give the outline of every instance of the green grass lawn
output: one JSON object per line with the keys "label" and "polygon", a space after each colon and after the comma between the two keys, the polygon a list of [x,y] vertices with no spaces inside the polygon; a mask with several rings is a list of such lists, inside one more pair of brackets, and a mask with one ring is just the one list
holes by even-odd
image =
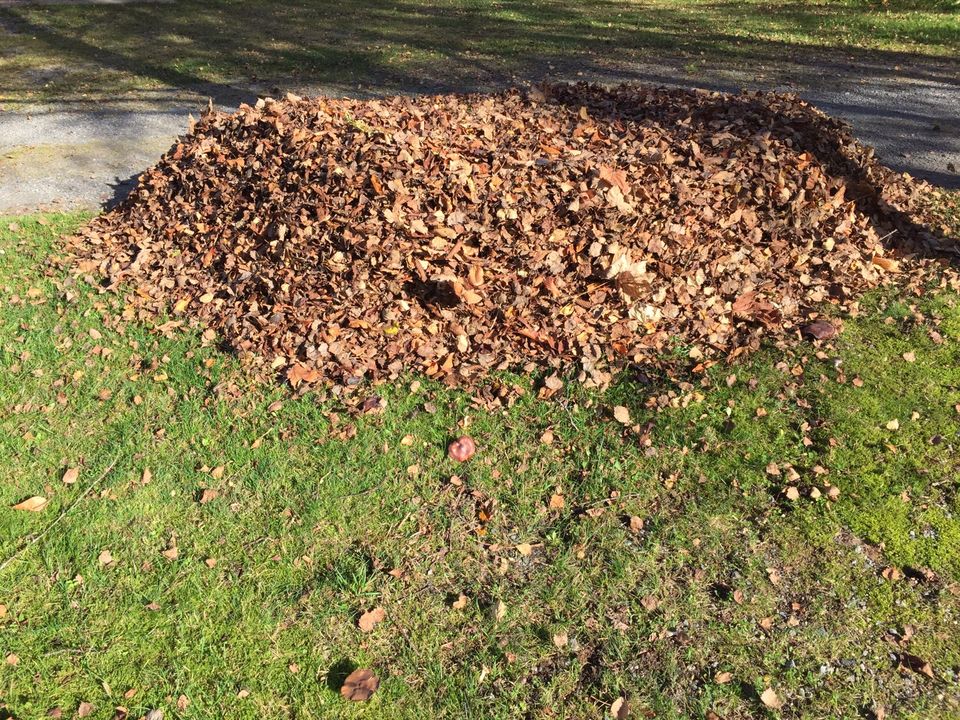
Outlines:
{"label": "green grass lawn", "polygon": [[823,58],[825,52],[877,51],[879,64],[894,67],[908,60],[901,53],[944,59],[960,56],[960,7],[955,0],[650,0],[575,2],[556,0],[440,0],[436,2],[365,0],[280,2],[244,0],[180,0],[168,3],[136,3],[125,5],[43,5],[0,8],[0,103],[52,100],[110,100],[167,87],[187,88],[208,85],[201,90],[231,104],[230,88],[312,85],[331,85],[349,90],[359,84],[413,90],[426,86],[470,87],[552,72],[622,70],[638,60],[657,64],[670,57],[692,67],[712,59],[752,67],[800,56]]}
{"label": "green grass lawn", "polygon": [[[504,410],[485,410],[467,394],[412,378],[395,385],[363,388],[348,402],[289,396],[282,388],[256,386],[214,340],[139,323],[120,297],[100,294],[46,261],[82,216],[6,217],[0,226],[0,566],[0,717],[38,718],[53,710],[110,719],[123,706],[134,719],[161,708],[167,718],[455,718],[602,717],[619,697],[627,697],[632,718],[960,717],[960,296],[944,291],[918,298],[869,297],[832,347],[764,351],[748,361],[683,378],[629,377],[602,393],[567,384],[554,399],[541,400],[527,377],[497,377],[488,388],[516,401]],[[373,669],[382,684],[369,703],[348,703],[338,693],[340,678],[356,666]],[[475,459],[457,466],[445,456],[446,442],[467,431],[480,447]],[[367,634],[357,628],[360,613],[382,607],[386,618]],[[380,413],[358,413],[357,404],[376,393],[387,402]],[[49,500],[39,513],[10,508],[32,495]],[[626,405],[639,432],[611,419],[614,405]],[[784,705],[777,711],[762,704],[768,688]],[[61,482],[68,467],[80,470],[75,484]]]}

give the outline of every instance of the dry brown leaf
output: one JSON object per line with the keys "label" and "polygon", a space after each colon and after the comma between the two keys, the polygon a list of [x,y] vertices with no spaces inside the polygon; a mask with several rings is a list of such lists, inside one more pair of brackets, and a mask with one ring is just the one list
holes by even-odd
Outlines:
{"label": "dry brown leaf", "polygon": [[761,693],[760,698],[764,705],[773,709],[780,709],[783,705],[782,701],[774,690],[770,688],[767,688]]}
{"label": "dry brown leaf", "polygon": [[915,673],[924,675],[931,679],[935,680],[936,676],[930,663],[916,655],[910,653],[900,652],[900,660],[901,666]]}
{"label": "dry brown leaf", "polygon": [[350,673],[345,679],[341,689],[341,695],[348,700],[353,701],[367,701],[379,687],[379,679],[368,669],[357,669]]}
{"label": "dry brown leaf", "polygon": [[199,503],[203,505],[207,504],[218,498],[220,493],[216,489],[208,488],[204,488],[201,492],[199,498]]}
{"label": "dry brown leaf", "polygon": [[71,467],[65,471],[62,477],[62,482],[68,485],[76,483],[79,477],[79,468],[75,467]]}
{"label": "dry brown leaf", "polygon": [[381,607],[377,607],[362,614],[358,620],[358,626],[361,631],[365,633],[371,632],[375,626],[384,620],[386,616],[385,610]]}
{"label": "dry brown leaf", "polygon": [[465,609],[469,601],[468,597],[462,593],[460,593],[457,598],[451,604],[452,609],[460,610]]}
{"label": "dry brown leaf", "polygon": [[619,697],[611,703],[610,714],[614,720],[624,720],[629,717],[630,709],[628,701],[623,697]]}
{"label": "dry brown leaf", "polygon": [[32,496],[21,502],[11,506],[11,509],[21,511],[38,512],[44,509],[48,505],[48,500],[42,496]]}
{"label": "dry brown leaf", "polygon": [[628,425],[631,424],[631,418],[629,410],[625,406],[617,405],[619,406],[614,406],[613,411],[614,418],[620,423],[624,425]]}

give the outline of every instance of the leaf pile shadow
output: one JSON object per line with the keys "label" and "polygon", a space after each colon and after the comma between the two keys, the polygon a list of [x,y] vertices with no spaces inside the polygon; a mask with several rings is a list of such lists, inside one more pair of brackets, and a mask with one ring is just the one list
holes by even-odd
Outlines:
{"label": "leaf pile shadow", "polygon": [[898,281],[918,292],[933,276],[956,285],[949,240],[925,228],[922,185],[886,169],[837,122],[795,97],[770,94],[733,95],[624,85],[611,90],[579,83],[489,95],[397,97],[382,100],[268,99],[230,114],[210,112],[141,181],[126,202],[92,222],[72,243],[79,273],[101,273],[107,287],[129,286],[143,315],[171,309],[184,324],[201,322],[220,333],[241,356],[283,374],[295,388],[330,382],[336,389],[413,370],[453,384],[467,384],[488,372],[534,363],[577,370],[582,383],[605,386],[617,367],[650,361],[670,351],[701,365],[754,350],[765,336],[789,340],[828,303],[847,310],[866,289]]}

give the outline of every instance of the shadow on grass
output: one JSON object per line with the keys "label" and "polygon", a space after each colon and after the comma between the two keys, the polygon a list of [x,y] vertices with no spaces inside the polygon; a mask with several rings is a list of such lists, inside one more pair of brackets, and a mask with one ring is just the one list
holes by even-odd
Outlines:
{"label": "shadow on grass", "polygon": [[[777,64],[810,53],[807,46],[769,39],[769,14],[752,2],[731,2],[625,5],[607,0],[586,4],[549,1],[535,4],[511,0],[495,3],[455,0],[429,4],[411,0],[345,0],[332,8],[315,0],[297,4],[240,0],[185,1],[172,4],[0,8],[0,23],[11,35],[28,35],[41,43],[49,58],[67,65],[90,66],[208,95],[220,104],[234,106],[260,93],[271,93],[304,83],[361,91],[367,86],[396,91],[455,91],[480,89],[570,72],[623,75],[631,62],[715,58]],[[786,38],[794,34],[813,36],[828,45],[817,49],[817,59],[805,58],[820,72],[842,74],[852,59],[877,76],[949,81],[956,77],[955,57],[927,58],[922,67],[915,67],[917,57],[906,53],[856,50],[850,43],[851,27],[878,38],[877,11],[867,3],[847,2],[836,7],[791,3],[776,6],[777,24]],[[954,24],[893,24],[890,39],[910,40],[918,45],[960,46],[960,30]],[[0,96],[15,97],[35,90],[36,78],[28,72],[10,73],[0,89]],[[657,81],[656,66],[631,79]],[[741,24],[767,37],[757,39],[738,34]],[[952,4],[939,12],[953,12]]]}
{"label": "shadow on grass", "polygon": [[327,687],[332,691],[339,694],[347,677],[359,666],[348,658],[343,658],[335,663],[327,672],[326,681]]}

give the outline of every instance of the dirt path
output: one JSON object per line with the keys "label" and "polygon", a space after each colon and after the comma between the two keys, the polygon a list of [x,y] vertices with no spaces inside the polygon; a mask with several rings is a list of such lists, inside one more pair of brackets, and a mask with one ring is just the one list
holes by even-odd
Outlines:
{"label": "dirt path", "polygon": [[[611,82],[623,80],[667,85],[694,86],[733,91],[743,88],[796,92],[825,111],[849,121],[859,139],[875,147],[883,163],[948,188],[960,185],[960,65],[919,64],[908,67],[814,58],[784,62],[773,68],[759,66],[747,69],[715,63],[696,68],[672,63],[611,68],[608,73],[583,76],[574,71],[550,70],[553,79],[585,79]],[[50,106],[0,112],[0,213],[10,213],[40,209],[97,208],[127,194],[138,174],[151,165],[187,129],[188,113],[198,114],[207,102],[199,92],[183,91],[161,101],[147,100],[132,105]],[[308,87],[294,89],[303,94],[370,94],[396,92],[397,88]],[[469,88],[447,87],[433,82],[425,89],[438,91],[484,89],[484,83]],[[502,79],[493,79],[486,87],[503,83]],[[251,90],[246,98],[254,100],[257,92]]]}

